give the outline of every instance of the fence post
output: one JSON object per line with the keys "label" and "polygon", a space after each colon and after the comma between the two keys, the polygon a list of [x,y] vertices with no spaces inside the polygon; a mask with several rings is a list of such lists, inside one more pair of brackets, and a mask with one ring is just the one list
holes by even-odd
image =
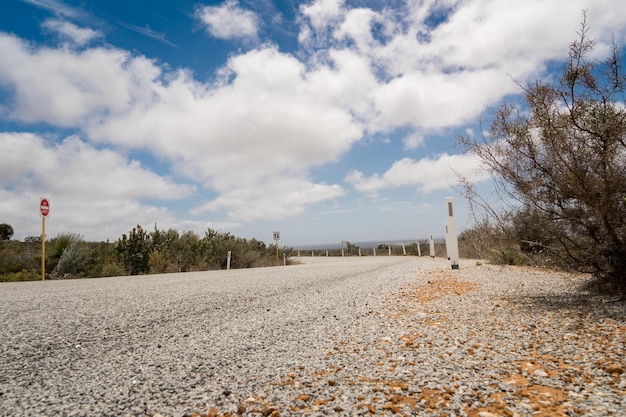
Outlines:
{"label": "fence post", "polygon": [[435,258],[435,246],[432,232],[430,235],[429,250],[430,257]]}

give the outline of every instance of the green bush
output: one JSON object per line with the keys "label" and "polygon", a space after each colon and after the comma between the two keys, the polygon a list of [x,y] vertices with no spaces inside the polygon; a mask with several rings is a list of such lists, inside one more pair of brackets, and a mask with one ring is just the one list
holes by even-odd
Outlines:
{"label": "green bush", "polygon": [[41,274],[35,272],[33,271],[24,270],[17,272],[13,272],[5,274],[0,274],[0,282],[11,282],[32,281],[41,280]]}

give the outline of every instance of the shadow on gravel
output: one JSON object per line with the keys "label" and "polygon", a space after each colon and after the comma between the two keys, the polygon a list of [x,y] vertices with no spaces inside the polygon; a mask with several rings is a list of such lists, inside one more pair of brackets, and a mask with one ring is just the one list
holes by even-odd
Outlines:
{"label": "shadow on gravel", "polygon": [[505,297],[508,303],[514,308],[524,311],[540,311],[559,312],[570,315],[582,315],[605,319],[608,318],[620,321],[626,319],[626,301],[620,301],[618,297],[580,293],[578,294],[546,295],[531,296],[529,295],[521,296]]}

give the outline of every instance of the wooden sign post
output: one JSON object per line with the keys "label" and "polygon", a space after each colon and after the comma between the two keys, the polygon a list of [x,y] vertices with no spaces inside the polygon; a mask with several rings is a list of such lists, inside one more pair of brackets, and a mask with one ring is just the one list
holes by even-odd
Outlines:
{"label": "wooden sign post", "polygon": [[276,253],[277,263],[281,262],[280,261],[279,258],[279,249],[278,242],[280,238],[280,233],[279,231],[275,231],[273,234],[273,236],[275,241],[276,249]]}
{"label": "wooden sign post", "polygon": [[42,281],[45,280],[45,220],[50,210],[50,205],[48,199],[44,198],[40,198],[40,211],[42,218],[42,234],[41,238],[42,244],[41,266],[42,274]]}

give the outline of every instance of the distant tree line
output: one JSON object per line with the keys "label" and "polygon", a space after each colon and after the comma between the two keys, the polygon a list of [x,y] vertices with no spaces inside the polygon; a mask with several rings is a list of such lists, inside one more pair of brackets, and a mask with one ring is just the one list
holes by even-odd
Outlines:
{"label": "distant tree line", "polygon": [[[202,238],[192,231],[180,233],[174,229],[160,230],[155,226],[153,231],[149,232],[138,225],[114,242],[86,242],[80,234],[64,233],[46,241],[46,279],[81,278],[133,275],[225,269],[227,265],[227,254],[231,253],[230,268],[247,268],[277,265],[276,247],[255,239],[240,238],[208,228]],[[23,242],[10,240],[14,232],[11,226],[5,223],[0,225],[0,281],[20,281],[41,279],[41,237],[26,237]],[[283,253],[290,257],[292,251],[289,247],[280,249],[281,263]]]}

